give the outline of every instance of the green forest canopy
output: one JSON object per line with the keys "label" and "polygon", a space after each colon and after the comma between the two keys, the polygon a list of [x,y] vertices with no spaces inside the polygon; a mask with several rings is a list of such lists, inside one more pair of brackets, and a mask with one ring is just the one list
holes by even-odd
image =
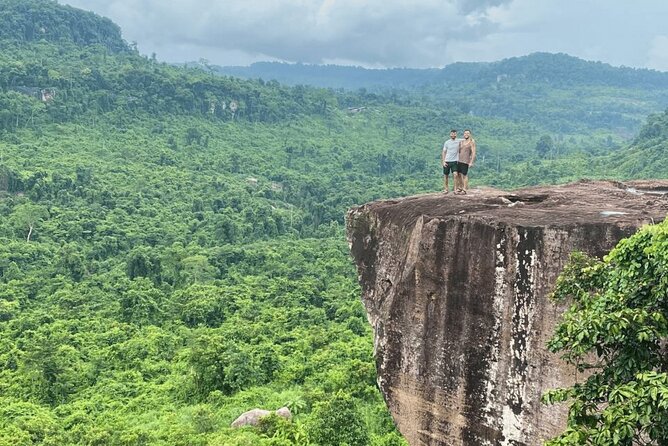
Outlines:
{"label": "green forest canopy", "polygon": [[[439,190],[440,181],[438,161],[445,128],[471,126],[479,140],[480,156],[472,182],[506,188],[595,177],[665,176],[666,113],[652,116],[635,141],[626,142],[605,122],[582,124],[575,109],[563,117],[572,129],[555,131],[551,125],[509,116],[481,116],[411,93],[405,95],[342,91],[222,77],[200,69],[172,67],[141,56],[121,39],[118,27],[106,19],[46,0],[0,1],[0,353],[0,445],[129,445],[326,444],[334,431],[353,444],[402,445],[376,387],[371,337],[342,230],[345,209],[370,200]],[[294,422],[284,426],[278,419],[261,429],[231,430],[228,424],[242,412],[255,407],[277,408],[286,404],[295,414]],[[350,424],[327,415],[344,405]],[[544,134],[554,142],[546,151],[535,147]],[[474,107],[486,99],[471,96]],[[362,105],[360,114],[347,110]]]}

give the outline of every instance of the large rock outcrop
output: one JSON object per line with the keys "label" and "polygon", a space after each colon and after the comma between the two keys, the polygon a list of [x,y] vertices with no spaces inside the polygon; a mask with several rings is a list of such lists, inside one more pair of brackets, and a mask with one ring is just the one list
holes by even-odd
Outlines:
{"label": "large rock outcrop", "polygon": [[348,238],[357,266],[368,318],[374,329],[378,383],[400,431],[411,445],[538,445],[563,429],[567,408],[542,405],[539,400],[544,390],[572,383],[583,378],[544,348],[563,310],[547,298],[558,275],[573,249],[601,256],[642,225],[663,220],[668,210],[668,182],[622,183],[585,181],[565,186],[526,189],[509,193],[488,189],[470,191],[469,196],[434,194],[371,203],[351,210],[348,215]]}

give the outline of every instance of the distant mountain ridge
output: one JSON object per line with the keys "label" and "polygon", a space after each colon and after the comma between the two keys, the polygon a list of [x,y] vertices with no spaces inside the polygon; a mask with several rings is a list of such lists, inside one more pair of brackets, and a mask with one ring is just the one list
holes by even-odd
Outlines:
{"label": "distant mountain ridge", "polygon": [[526,56],[509,58],[494,62],[459,62],[448,65],[441,69],[415,69],[411,68],[371,69],[350,66],[293,64],[276,62],[258,62],[246,67],[240,66],[213,67],[216,73],[245,78],[260,78],[266,81],[273,80],[289,85],[303,84],[329,88],[357,89],[364,88],[372,90],[387,89],[414,89],[433,84],[452,83],[483,84],[494,83],[510,79],[522,81],[545,82],[558,86],[573,84],[627,87],[668,87],[668,73],[653,70],[624,67],[615,67],[607,63],[588,61],[562,53],[553,53],[537,52]]}
{"label": "distant mountain ridge", "polygon": [[497,62],[485,63],[456,63],[445,67],[441,72],[441,79],[453,81],[496,82],[509,78],[518,78],[524,81],[547,82],[557,85],[563,86],[571,84],[599,85],[625,87],[668,86],[668,73],[645,69],[639,69],[627,67],[615,67],[607,63],[588,61],[562,53],[556,53],[537,52],[526,56],[509,58]]}
{"label": "distant mountain ridge", "polygon": [[441,69],[421,69],[405,68],[383,69],[368,69],[361,67],[333,65],[312,65],[299,63],[295,64],[276,62],[256,62],[247,67],[241,66],[213,66],[214,71],[220,74],[249,79],[261,78],[266,81],[274,80],[287,85],[310,85],[328,88],[338,88],[351,89],[366,88],[372,90],[398,88],[415,88],[437,79]]}
{"label": "distant mountain ridge", "polygon": [[372,69],[327,65],[323,66],[264,62],[245,67],[208,67],[219,74],[244,78],[260,79],[270,82],[274,80],[286,85],[305,85],[353,91],[362,90],[412,103],[431,104],[437,107],[456,111],[463,114],[488,118],[500,118],[523,123],[529,126],[537,125],[557,134],[574,132],[581,125],[592,131],[603,128],[612,130],[624,138],[632,137],[648,115],[665,110],[668,105],[668,73],[645,69],[612,66],[606,63],[586,61],[563,53],[555,54],[543,52],[491,62],[458,62],[439,69]]}

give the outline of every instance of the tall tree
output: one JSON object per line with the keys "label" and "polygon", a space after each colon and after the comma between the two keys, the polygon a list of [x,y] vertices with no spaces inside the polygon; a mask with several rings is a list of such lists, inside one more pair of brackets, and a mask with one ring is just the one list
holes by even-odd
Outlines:
{"label": "tall tree", "polygon": [[34,230],[37,224],[48,217],[48,212],[45,207],[31,203],[25,203],[16,206],[13,211],[11,218],[20,229],[27,232],[26,241],[30,242]]}
{"label": "tall tree", "polygon": [[571,403],[566,432],[547,444],[554,445],[632,445],[668,444],[668,221],[657,225],[646,227],[630,238],[622,240],[614,250],[601,261],[577,253],[558,281],[554,295],[559,300],[573,298],[573,304],[565,314],[549,344],[550,351],[562,352],[565,360],[588,374],[586,380],[569,388],[554,390],[543,396],[547,403],[566,401]]}
{"label": "tall tree", "polygon": [[555,147],[554,141],[550,135],[542,135],[537,142],[535,148],[536,152],[542,157],[546,157],[554,151]]}

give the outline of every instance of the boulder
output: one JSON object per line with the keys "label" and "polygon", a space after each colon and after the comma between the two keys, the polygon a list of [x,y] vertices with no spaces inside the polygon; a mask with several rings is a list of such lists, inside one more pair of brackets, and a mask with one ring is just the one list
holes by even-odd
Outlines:
{"label": "boulder", "polygon": [[274,412],[267,410],[256,408],[251,410],[244,413],[234,420],[230,427],[236,428],[246,426],[256,426],[261,418],[274,413],[287,419],[291,419],[291,413],[288,407],[282,407]]}

